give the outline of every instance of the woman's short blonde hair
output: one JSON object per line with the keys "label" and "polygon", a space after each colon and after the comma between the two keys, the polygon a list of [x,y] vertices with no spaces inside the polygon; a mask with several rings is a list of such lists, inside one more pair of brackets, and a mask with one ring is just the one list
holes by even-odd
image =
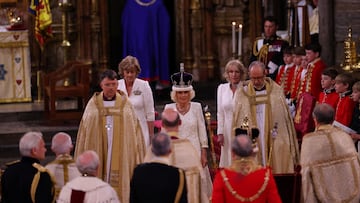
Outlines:
{"label": "woman's short blonde hair", "polygon": [[226,64],[225,69],[223,75],[223,76],[229,83],[229,79],[228,70],[231,66],[235,66],[239,71],[241,76],[240,75],[240,80],[242,81],[246,79],[246,69],[245,67],[239,60],[235,59],[233,60],[231,60]]}
{"label": "woman's short blonde hair", "polygon": [[141,71],[140,65],[138,59],[136,57],[129,55],[128,55],[119,63],[118,68],[119,72],[118,73],[122,78],[124,74],[124,71],[129,71],[134,70],[138,76]]}
{"label": "woman's short blonde hair", "polygon": [[357,81],[357,83],[356,81],[352,87],[353,92],[354,90],[359,91],[360,91],[360,81]]}
{"label": "woman's short blonde hair", "polygon": [[[177,102],[176,93],[177,92],[179,91],[176,91],[172,90],[170,94],[171,100],[176,103]],[[188,91],[190,92],[190,96],[189,101],[191,101],[195,96],[195,91],[193,90]]]}

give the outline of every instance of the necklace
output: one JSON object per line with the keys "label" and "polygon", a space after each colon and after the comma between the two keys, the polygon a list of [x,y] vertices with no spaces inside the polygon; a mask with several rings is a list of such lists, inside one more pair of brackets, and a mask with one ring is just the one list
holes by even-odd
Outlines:
{"label": "necklace", "polygon": [[184,107],[180,107],[180,105],[176,104],[176,107],[179,113],[183,115],[187,113],[188,112],[190,108],[190,104],[186,104]]}
{"label": "necklace", "polygon": [[155,3],[156,1],[157,0],[153,0],[151,1],[146,3],[141,1],[142,0],[135,0],[137,4],[138,4],[142,6],[149,6]]}

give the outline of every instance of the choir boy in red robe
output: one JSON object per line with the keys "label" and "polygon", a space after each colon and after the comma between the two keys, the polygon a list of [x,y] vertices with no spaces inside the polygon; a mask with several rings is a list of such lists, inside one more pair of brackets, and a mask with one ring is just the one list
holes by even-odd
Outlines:
{"label": "choir boy in red robe", "polygon": [[301,80],[301,74],[303,69],[302,62],[304,57],[305,60],[305,57],[306,53],[304,48],[302,47],[295,47],[294,49],[294,53],[293,60],[295,67],[293,79],[291,82],[290,93],[290,97],[294,102],[298,96],[298,92]]}
{"label": "choir boy in red robe", "polygon": [[317,99],[315,100],[317,100],[322,89],[321,86],[321,75],[326,66],[325,64],[320,57],[321,51],[321,45],[319,44],[309,44],[305,46],[306,55],[306,59],[308,63],[306,70],[303,70],[304,77],[301,81],[300,91],[299,96],[303,93],[305,92],[309,93]]}
{"label": "choir boy in red robe", "polygon": [[321,103],[326,103],[330,105],[331,105],[335,110],[339,99],[339,95],[340,94],[336,93],[334,85],[335,85],[335,79],[338,74],[338,72],[336,69],[332,68],[329,68],[324,70],[321,76],[321,85],[324,91],[320,92],[318,102]]}
{"label": "choir boy in red robe", "polygon": [[339,74],[335,79],[335,89],[336,91],[339,95],[339,100],[337,104],[335,116],[335,121],[336,121],[344,125],[349,127],[352,119],[352,115],[355,107],[355,102],[351,99],[350,95],[352,94],[352,86],[354,82],[354,78],[353,80],[351,73],[342,73],[344,74]]}
{"label": "choir boy in red robe", "polygon": [[295,66],[293,62],[293,51],[292,47],[287,47],[284,49],[283,58],[285,65],[281,65],[279,68],[276,78],[276,83],[283,87],[285,96],[291,97],[290,96],[291,82],[292,82],[294,75],[295,70]]}

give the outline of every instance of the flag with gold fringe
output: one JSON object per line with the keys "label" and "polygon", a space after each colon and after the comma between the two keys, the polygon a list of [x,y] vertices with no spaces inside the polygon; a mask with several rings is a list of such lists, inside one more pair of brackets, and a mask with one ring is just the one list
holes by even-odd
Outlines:
{"label": "flag with gold fringe", "polygon": [[52,27],[51,29],[52,19],[51,12],[49,2],[48,0],[31,0],[30,6],[29,7],[29,11],[31,14],[35,16],[35,37],[39,44],[41,49],[43,50],[45,43],[48,39],[52,37]]}

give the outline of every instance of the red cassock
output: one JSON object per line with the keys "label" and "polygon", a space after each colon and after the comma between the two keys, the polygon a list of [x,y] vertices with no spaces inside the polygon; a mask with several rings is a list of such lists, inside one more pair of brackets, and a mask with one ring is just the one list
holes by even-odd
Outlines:
{"label": "red cassock", "polygon": [[325,90],[322,92],[320,92],[318,102],[321,103],[326,103],[330,105],[336,110],[337,105],[339,100],[339,94],[335,92],[335,90],[333,87],[332,89],[326,90]]}
{"label": "red cassock", "polygon": [[276,83],[283,87],[284,91],[285,96],[286,95],[290,94],[290,93],[292,82],[293,81],[296,67],[296,65],[290,64],[288,65],[283,65],[279,67],[278,73],[276,77]]}
{"label": "red cassock", "polygon": [[320,92],[322,91],[321,82],[321,75],[326,66],[325,64],[319,57],[312,62],[308,64],[308,69],[304,79],[301,81],[300,90],[298,96],[302,94],[300,93],[308,92],[318,100]]}
{"label": "red cassock", "polygon": [[314,96],[307,92],[303,92],[299,97],[297,101],[296,108],[296,113],[294,119],[294,126],[298,136],[298,140],[302,140],[303,136],[308,133],[313,131],[315,127],[315,124],[312,115],[313,110],[316,104],[316,100]]}
{"label": "red cassock", "polygon": [[354,111],[355,105],[355,103],[350,97],[351,92],[349,90],[349,93],[342,95],[340,95],[338,104],[337,105],[335,116],[335,121],[342,123],[344,125],[349,127],[352,119],[352,115]]}
{"label": "red cassock", "polygon": [[264,203],[268,202],[275,203],[280,203],[282,202],[277,189],[275,181],[271,172],[271,169],[267,167],[256,170],[246,175],[227,169],[223,169],[216,174],[213,186],[212,203],[238,203],[245,202]]}
{"label": "red cassock", "polygon": [[294,74],[293,78],[294,78],[291,83],[290,93],[290,97],[292,100],[296,100],[298,98],[298,94],[301,82],[301,73],[303,69],[304,68],[300,66],[296,66],[295,71],[294,69]]}

